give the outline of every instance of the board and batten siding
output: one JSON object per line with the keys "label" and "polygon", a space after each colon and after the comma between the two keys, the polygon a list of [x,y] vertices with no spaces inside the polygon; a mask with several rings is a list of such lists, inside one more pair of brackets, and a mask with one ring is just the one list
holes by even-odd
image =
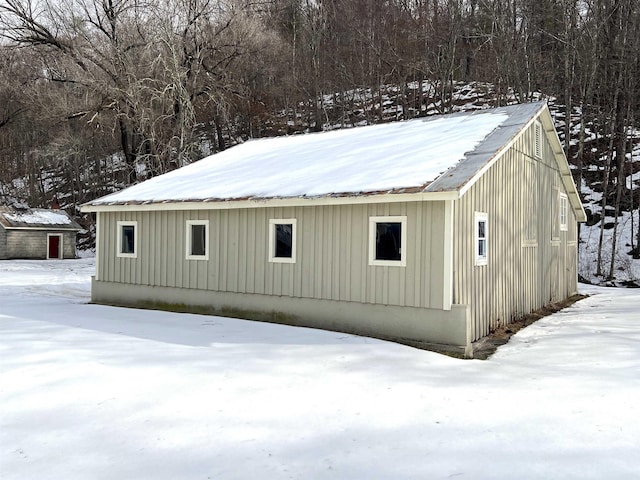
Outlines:
{"label": "board and batten siding", "polygon": [[[445,202],[408,202],[404,203],[290,207],[273,208],[269,207],[223,210],[102,212],[98,214],[99,234],[97,281],[240,293],[258,294],[386,305],[439,309],[443,308],[444,242]],[[407,216],[407,266],[372,266],[368,265],[369,221],[370,216]],[[269,220],[295,218],[297,222],[296,263],[273,263],[268,261]],[[209,260],[186,260],[186,220],[209,220]],[[138,249],[137,258],[116,257],[117,221],[137,221]]]}
{"label": "board and batten siding", "polygon": [[4,259],[8,258],[7,248],[7,244],[6,240],[7,236],[6,230],[1,226],[0,227],[0,259]]}
{"label": "board and batten siding", "polygon": [[[454,206],[455,212],[454,234],[456,238],[454,261],[454,303],[470,305],[470,324],[472,341],[480,338],[499,326],[550,303],[564,299],[577,292],[577,225],[574,211],[568,206],[568,231],[559,231],[559,194],[565,192],[554,156],[545,134],[542,135],[541,159],[534,155],[535,128],[532,124],[465,194]],[[474,212],[486,212],[488,216],[488,264],[483,266],[475,266],[474,243]]]}

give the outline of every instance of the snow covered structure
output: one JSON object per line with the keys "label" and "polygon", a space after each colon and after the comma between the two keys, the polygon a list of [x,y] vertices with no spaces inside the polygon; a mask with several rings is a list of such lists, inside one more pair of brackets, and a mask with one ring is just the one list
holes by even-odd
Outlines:
{"label": "snow covered structure", "polygon": [[76,236],[81,227],[65,211],[56,209],[19,209],[6,206],[0,206],[0,259],[59,259],[76,257]]}
{"label": "snow covered structure", "polygon": [[93,302],[191,310],[336,330],[468,351],[472,342],[517,317],[577,292],[577,224],[586,218],[546,103],[540,102],[313,134],[249,141],[180,169],[83,205],[83,211],[97,213],[97,266],[91,289]]}

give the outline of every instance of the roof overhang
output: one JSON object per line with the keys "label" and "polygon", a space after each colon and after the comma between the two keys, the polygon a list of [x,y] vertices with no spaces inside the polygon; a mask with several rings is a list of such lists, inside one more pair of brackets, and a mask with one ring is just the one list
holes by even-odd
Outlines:
{"label": "roof overhang", "polygon": [[76,232],[82,230],[82,228],[66,227],[54,226],[56,225],[48,226],[11,226],[1,225],[6,230],[26,230],[49,231],[74,231]]}
{"label": "roof overhang", "polygon": [[516,135],[514,135],[497,150],[492,158],[464,185],[460,189],[459,193],[461,197],[499,160],[525,131],[537,120],[541,123],[551,145],[564,187],[575,215],[578,222],[586,222],[587,218],[567,160],[550,113],[547,105],[545,102],[538,111],[523,125],[519,129]]}
{"label": "roof overhang", "polygon": [[349,205],[409,202],[454,200],[460,198],[459,191],[447,191],[445,192],[426,192],[368,195],[339,196],[335,197],[328,196],[310,197],[292,197],[284,198],[228,200],[220,201],[216,200],[208,201],[172,201],[114,204],[94,204],[88,203],[81,206],[81,211],[85,213],[98,212],[139,211],[197,210],[217,210],[280,207],[298,207],[332,205]]}
{"label": "roof overhang", "polygon": [[453,172],[447,172],[428,184],[421,186],[406,187],[401,189],[370,192],[349,192],[312,196],[282,197],[263,197],[192,199],[169,199],[154,201],[128,201],[109,203],[108,196],[80,206],[82,212],[155,211],[183,210],[214,210],[283,207],[297,207],[331,205],[342,205],[455,200],[461,198],[504,154],[514,143],[536,120],[540,121],[550,142],[561,177],[571,205],[578,222],[586,222],[586,216],[546,102],[537,102],[530,104],[524,104],[513,107],[503,107],[513,109],[508,121],[489,135],[479,151],[470,152],[467,161],[457,165]]}
{"label": "roof overhang", "polygon": [[502,143],[501,147],[497,150],[495,152],[492,158],[480,169],[477,172],[460,190],[462,196],[511,148],[522,133],[530,127],[540,113],[540,109],[538,113],[533,116],[523,125],[519,125],[519,128],[515,135],[512,135],[508,141]]}
{"label": "roof overhang", "polygon": [[547,106],[539,113],[539,120],[550,142],[559,170],[561,178],[571,206],[578,222],[583,223],[587,221],[587,216],[584,209],[567,160],[550,113]]}
{"label": "roof overhang", "polygon": [[508,111],[508,118],[498,126],[472,151],[466,152],[464,160],[460,162],[452,169],[437,178],[427,186],[426,191],[430,192],[458,190],[461,197],[512,147],[515,142],[546,106],[546,102],[534,102],[501,107],[493,110],[498,113]]}

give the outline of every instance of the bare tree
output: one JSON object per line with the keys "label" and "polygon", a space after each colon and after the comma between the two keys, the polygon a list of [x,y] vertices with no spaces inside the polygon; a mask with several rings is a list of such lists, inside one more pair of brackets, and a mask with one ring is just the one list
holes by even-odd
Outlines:
{"label": "bare tree", "polygon": [[237,82],[229,73],[232,63],[250,48],[246,46],[260,29],[249,21],[250,6],[207,0],[63,0],[53,3],[39,3],[35,0],[7,0],[1,6],[3,35],[15,44],[39,49],[47,59],[44,71],[45,82],[65,84],[84,93],[86,101],[67,113],[67,118],[81,118],[89,124],[111,125],[117,136],[129,173],[128,183],[135,181],[139,171],[152,176],[197,158],[197,139],[194,133],[197,115],[196,106],[198,102],[217,112],[224,109],[225,96],[238,94]]}

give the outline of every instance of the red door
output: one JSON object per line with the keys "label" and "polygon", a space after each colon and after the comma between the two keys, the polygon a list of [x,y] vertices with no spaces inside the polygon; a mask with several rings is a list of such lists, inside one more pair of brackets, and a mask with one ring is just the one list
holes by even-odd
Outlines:
{"label": "red door", "polygon": [[49,235],[48,238],[48,258],[52,259],[56,259],[60,258],[60,236],[54,235]]}

